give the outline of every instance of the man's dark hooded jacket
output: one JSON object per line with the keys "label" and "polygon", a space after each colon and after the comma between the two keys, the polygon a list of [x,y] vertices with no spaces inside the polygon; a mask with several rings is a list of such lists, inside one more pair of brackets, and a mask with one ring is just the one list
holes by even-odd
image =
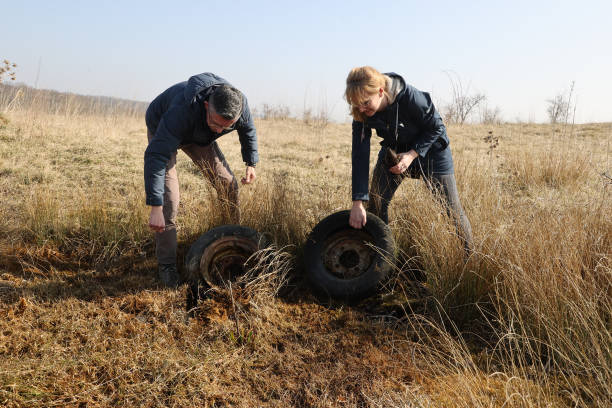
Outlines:
{"label": "man's dark hooded jacket", "polygon": [[208,145],[224,134],[237,130],[241,147],[242,160],[248,165],[253,165],[258,162],[257,139],[256,132],[251,114],[246,99],[243,94],[243,105],[242,114],[232,128],[218,134],[211,131],[207,125],[204,103],[217,86],[224,84],[230,85],[226,80],[211,73],[203,73],[191,77],[188,81],[179,83],[169,88],[152,101],[147,110],[145,119],[148,130],[154,135],[149,143],[144,156],[144,170],[146,201],[146,205],[159,206],[163,205],[164,183],[166,166],[172,155],[180,146],[188,144]]}
{"label": "man's dark hooded jacket", "polygon": [[385,73],[391,79],[394,86],[400,89],[393,102],[383,110],[366,119],[365,122],[353,121],[352,126],[352,200],[369,201],[368,186],[369,172],[370,140],[372,133],[372,129],[376,129],[376,134],[383,139],[380,145],[393,149],[398,153],[408,152],[413,149],[419,154],[409,168],[408,173],[415,178],[421,175],[442,174],[452,174],[454,171],[452,158],[445,126],[428,93],[421,91],[406,83],[402,77],[394,73]]}

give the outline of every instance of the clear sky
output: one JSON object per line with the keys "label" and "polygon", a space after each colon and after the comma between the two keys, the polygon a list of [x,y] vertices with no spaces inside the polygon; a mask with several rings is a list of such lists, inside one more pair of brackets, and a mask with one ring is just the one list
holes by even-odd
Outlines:
{"label": "clear sky", "polygon": [[335,120],[347,120],[347,106],[342,97],[346,75],[353,66],[371,65],[384,72],[393,71],[403,75],[407,82],[431,93],[439,107],[450,100],[451,86],[447,72],[454,72],[474,92],[485,93],[490,107],[500,107],[504,120],[547,121],[546,100],[568,89],[575,82],[577,122],[612,121],[612,0],[502,1],[312,1],[104,1],[2,1],[0,9],[0,56],[18,64],[17,80],[38,88],[149,101],[169,86],[197,73],[209,71],[224,77],[246,94],[252,107],[260,108],[263,103],[288,106],[294,114],[300,114],[305,105],[316,110],[325,107]]}

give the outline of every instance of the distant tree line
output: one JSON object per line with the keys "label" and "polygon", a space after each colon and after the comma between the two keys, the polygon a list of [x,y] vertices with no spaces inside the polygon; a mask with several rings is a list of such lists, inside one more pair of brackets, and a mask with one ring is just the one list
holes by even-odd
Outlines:
{"label": "distant tree line", "polygon": [[119,114],[124,115],[143,116],[148,106],[148,102],[144,102],[103,96],[92,96],[48,90],[40,90],[21,84],[10,84],[0,83],[0,112],[15,109],[23,109],[34,110],[52,114],[83,115],[114,115]]}

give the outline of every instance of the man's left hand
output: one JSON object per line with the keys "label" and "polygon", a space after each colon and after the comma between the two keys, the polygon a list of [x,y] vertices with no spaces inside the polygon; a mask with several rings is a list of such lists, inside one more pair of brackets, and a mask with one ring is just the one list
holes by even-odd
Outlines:
{"label": "man's left hand", "polygon": [[394,166],[389,169],[390,172],[394,174],[401,174],[406,171],[415,158],[418,157],[418,153],[414,150],[410,150],[409,152],[405,153],[401,153],[397,155],[399,162]]}
{"label": "man's left hand", "polygon": [[241,179],[242,184],[251,184],[256,178],[256,172],[254,167],[248,166],[247,165],[245,175],[246,176]]}

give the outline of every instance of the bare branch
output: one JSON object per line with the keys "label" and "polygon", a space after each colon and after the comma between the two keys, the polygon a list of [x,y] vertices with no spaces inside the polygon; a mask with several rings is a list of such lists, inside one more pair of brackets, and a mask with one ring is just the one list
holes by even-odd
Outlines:
{"label": "bare branch", "polygon": [[452,93],[452,101],[443,110],[443,115],[446,122],[463,124],[474,109],[486,100],[486,96],[482,93],[478,93],[471,95],[469,93],[470,85],[465,86],[457,74],[445,71],[451,83]]}

